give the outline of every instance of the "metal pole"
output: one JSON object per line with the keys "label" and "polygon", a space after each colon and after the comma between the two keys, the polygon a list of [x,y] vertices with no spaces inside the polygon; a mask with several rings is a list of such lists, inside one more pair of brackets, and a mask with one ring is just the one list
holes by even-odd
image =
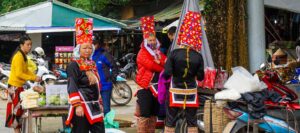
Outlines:
{"label": "metal pole", "polygon": [[261,63],[265,62],[265,53],[266,49],[265,38],[265,34],[264,7],[264,0],[247,0],[248,18],[248,39],[249,53],[249,57],[250,71],[253,72],[258,69]]}

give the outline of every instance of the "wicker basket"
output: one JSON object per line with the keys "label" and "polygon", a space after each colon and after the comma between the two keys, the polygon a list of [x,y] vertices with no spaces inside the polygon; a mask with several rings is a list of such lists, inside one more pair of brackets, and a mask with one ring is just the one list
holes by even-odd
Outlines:
{"label": "wicker basket", "polygon": [[[220,107],[216,105],[216,103],[209,101],[211,100],[207,100],[205,101],[204,110],[204,119],[205,133],[210,133],[210,125],[211,121],[210,120],[210,116],[212,116],[212,123],[213,133],[222,133],[225,127],[230,121],[229,119],[223,110],[223,106]],[[210,109],[212,109],[212,115],[210,115]],[[210,105],[212,105],[212,108],[210,108]]]}

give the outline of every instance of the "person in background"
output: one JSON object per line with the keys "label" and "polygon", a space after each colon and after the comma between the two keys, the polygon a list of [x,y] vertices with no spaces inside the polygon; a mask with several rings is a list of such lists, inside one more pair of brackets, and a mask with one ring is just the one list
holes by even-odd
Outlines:
{"label": "person in background", "polygon": [[[76,41],[77,45],[73,51],[73,60],[67,65],[68,84],[67,91],[68,89],[70,107],[68,117],[66,121],[66,125],[71,125],[73,133],[105,133],[105,129],[103,121],[103,111],[102,100],[100,95],[101,85],[99,82],[100,78],[98,74],[95,62],[91,59],[94,48],[92,42],[92,19],[76,18]],[[84,31],[90,31],[86,34],[80,34]]]}
{"label": "person in background", "polygon": [[104,42],[99,39],[95,38],[93,42],[94,45],[96,50],[95,51],[92,58],[95,62],[98,70],[98,73],[101,79],[102,89],[100,93],[103,100],[104,112],[105,116],[111,109],[111,98],[112,92],[113,82],[116,82],[117,73],[118,71],[117,66],[114,60],[113,56],[108,53],[105,45]]}
{"label": "person in background", "polygon": [[[188,128],[188,133],[196,133],[198,132],[196,115],[199,104],[198,102],[197,87],[197,80],[202,81],[204,77],[204,64],[202,56],[199,52],[201,49],[202,44],[201,41],[201,34],[196,31],[201,31],[200,20],[200,13],[188,12],[184,19],[184,23],[181,28],[178,37],[178,41],[176,42],[180,48],[173,50],[169,55],[167,61],[165,65],[165,70],[163,74],[163,78],[167,79],[171,78],[170,88],[167,93],[166,100],[166,114],[165,133],[174,133],[177,119],[176,117],[180,110],[184,110]],[[189,15],[194,17],[195,21],[189,20]],[[184,29],[186,28],[191,29],[191,30]]]}
{"label": "person in background", "polygon": [[173,26],[169,28],[167,33],[168,37],[169,38],[171,43],[170,44],[168,48],[168,52],[167,50],[168,53],[166,54],[170,53],[170,51],[172,47],[173,42],[174,40],[177,27],[175,26]]}
{"label": "person in background", "polygon": [[8,99],[6,111],[6,119],[5,126],[10,128],[14,128],[14,132],[16,133],[20,133],[21,126],[21,117],[23,113],[23,110],[21,106],[20,93],[24,91],[23,84],[24,86],[25,82],[29,80],[39,82],[41,81],[41,78],[37,76],[32,72],[28,69],[28,60],[26,55],[29,53],[32,47],[32,42],[29,36],[27,35],[23,35],[20,39],[20,44],[14,54],[11,60],[11,71],[8,82]]}
{"label": "person in background", "polygon": [[156,38],[154,28],[154,16],[151,17],[145,17],[141,18],[144,40],[142,44],[141,43],[141,48],[137,56],[137,65],[138,71],[136,77],[136,82],[139,87],[137,91],[137,101],[136,116],[138,117],[137,122],[137,133],[153,133],[155,132],[157,117],[159,109],[159,104],[157,98],[157,85],[159,74],[163,69],[165,62],[166,56],[159,50],[160,44]]}

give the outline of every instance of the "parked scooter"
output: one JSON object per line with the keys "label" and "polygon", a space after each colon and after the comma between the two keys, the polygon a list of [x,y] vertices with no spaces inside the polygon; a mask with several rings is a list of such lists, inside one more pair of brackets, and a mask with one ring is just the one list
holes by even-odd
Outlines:
{"label": "parked scooter", "polygon": [[7,92],[6,88],[8,87],[7,85],[9,73],[10,72],[6,70],[11,68],[9,68],[10,66],[4,63],[0,63],[0,98],[3,100],[7,100],[8,93]]}
{"label": "parked scooter", "polygon": [[131,101],[132,97],[132,90],[130,86],[126,83],[128,81],[124,78],[124,74],[123,76],[121,72],[117,77],[116,82],[117,83],[113,83],[112,98],[111,98],[114,103],[118,105],[122,105],[121,106],[128,104]]}
{"label": "parked scooter", "polygon": [[125,62],[126,62],[126,66],[125,64],[123,68],[120,63],[117,60],[116,63],[118,67],[119,67],[121,72],[126,74],[126,78],[130,79],[135,81],[136,73],[137,73],[137,69],[135,61],[135,58],[136,54],[130,53],[127,54],[123,57],[120,59],[120,61]]}
{"label": "parked scooter", "polygon": [[299,132],[299,122],[300,114],[299,112],[300,106],[299,104],[287,102],[288,103],[284,103],[278,104],[275,107],[273,104],[271,109],[267,109],[267,113],[260,119],[254,119],[250,116],[249,115],[247,106],[245,106],[243,110],[239,108],[239,109],[235,108],[233,109],[229,107],[224,107],[224,111],[227,115],[232,121],[228,123],[224,130],[225,131],[230,133],[243,132],[249,131],[250,128],[255,129],[252,125],[256,120],[258,130],[260,131],[267,132],[283,133],[284,132],[294,133]]}
{"label": "parked scooter", "polygon": [[280,77],[275,71],[271,70],[269,66],[265,65],[262,69],[258,71],[261,80],[267,85],[267,89],[274,91],[280,94],[283,100],[278,103],[274,103],[270,101],[264,101],[267,108],[267,114],[262,118],[258,120],[254,119],[249,116],[248,110],[249,108],[247,103],[246,106],[240,106],[240,108],[224,108],[225,113],[233,120],[225,126],[225,131],[231,133],[242,132],[248,130],[251,128],[257,129],[248,123],[253,123],[253,121],[257,121],[257,127],[259,131],[268,132],[287,132],[294,133],[299,132],[300,105],[293,101],[299,99],[296,93],[284,85],[280,84]]}
{"label": "parked scooter", "polygon": [[[47,85],[48,84],[53,84],[57,79],[57,78],[52,72],[47,69],[45,65],[45,61],[43,58],[44,54],[41,54],[40,50],[41,48],[39,47],[35,49],[36,50],[32,52],[33,56],[31,60],[35,62],[37,66],[37,69],[36,74],[41,77],[42,81],[40,84],[43,86]],[[1,68],[0,66],[0,73],[3,75],[0,80],[1,81],[0,86],[1,88],[7,88],[7,81],[9,77],[10,71],[10,65],[5,64],[4,66],[3,64]],[[29,81],[27,81],[23,87],[25,88],[23,89],[28,89],[34,86],[34,85],[38,83],[36,83]],[[4,89],[0,89],[2,90]],[[4,91],[6,91],[5,89]],[[39,52],[36,52],[37,51]]]}

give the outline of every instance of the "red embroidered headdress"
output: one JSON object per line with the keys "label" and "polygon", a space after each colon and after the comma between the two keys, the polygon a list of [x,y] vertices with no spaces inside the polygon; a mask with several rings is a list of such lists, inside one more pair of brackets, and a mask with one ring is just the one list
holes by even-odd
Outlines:
{"label": "red embroidered headdress", "polygon": [[201,17],[200,13],[196,12],[188,11],[186,14],[179,30],[177,42],[178,45],[185,45],[189,46],[193,49],[197,51],[200,51],[202,46],[202,31],[200,21],[201,21]]}
{"label": "red embroidered headdress", "polygon": [[155,25],[154,20],[154,16],[147,16],[143,17],[139,20],[141,20],[141,26],[143,34],[144,39],[147,39],[150,35],[151,34],[155,35],[155,27],[154,29]]}
{"label": "red embroidered headdress", "polygon": [[79,45],[85,43],[87,43],[92,44],[93,28],[93,19],[91,18],[76,18],[75,22],[76,36],[76,44]]}

